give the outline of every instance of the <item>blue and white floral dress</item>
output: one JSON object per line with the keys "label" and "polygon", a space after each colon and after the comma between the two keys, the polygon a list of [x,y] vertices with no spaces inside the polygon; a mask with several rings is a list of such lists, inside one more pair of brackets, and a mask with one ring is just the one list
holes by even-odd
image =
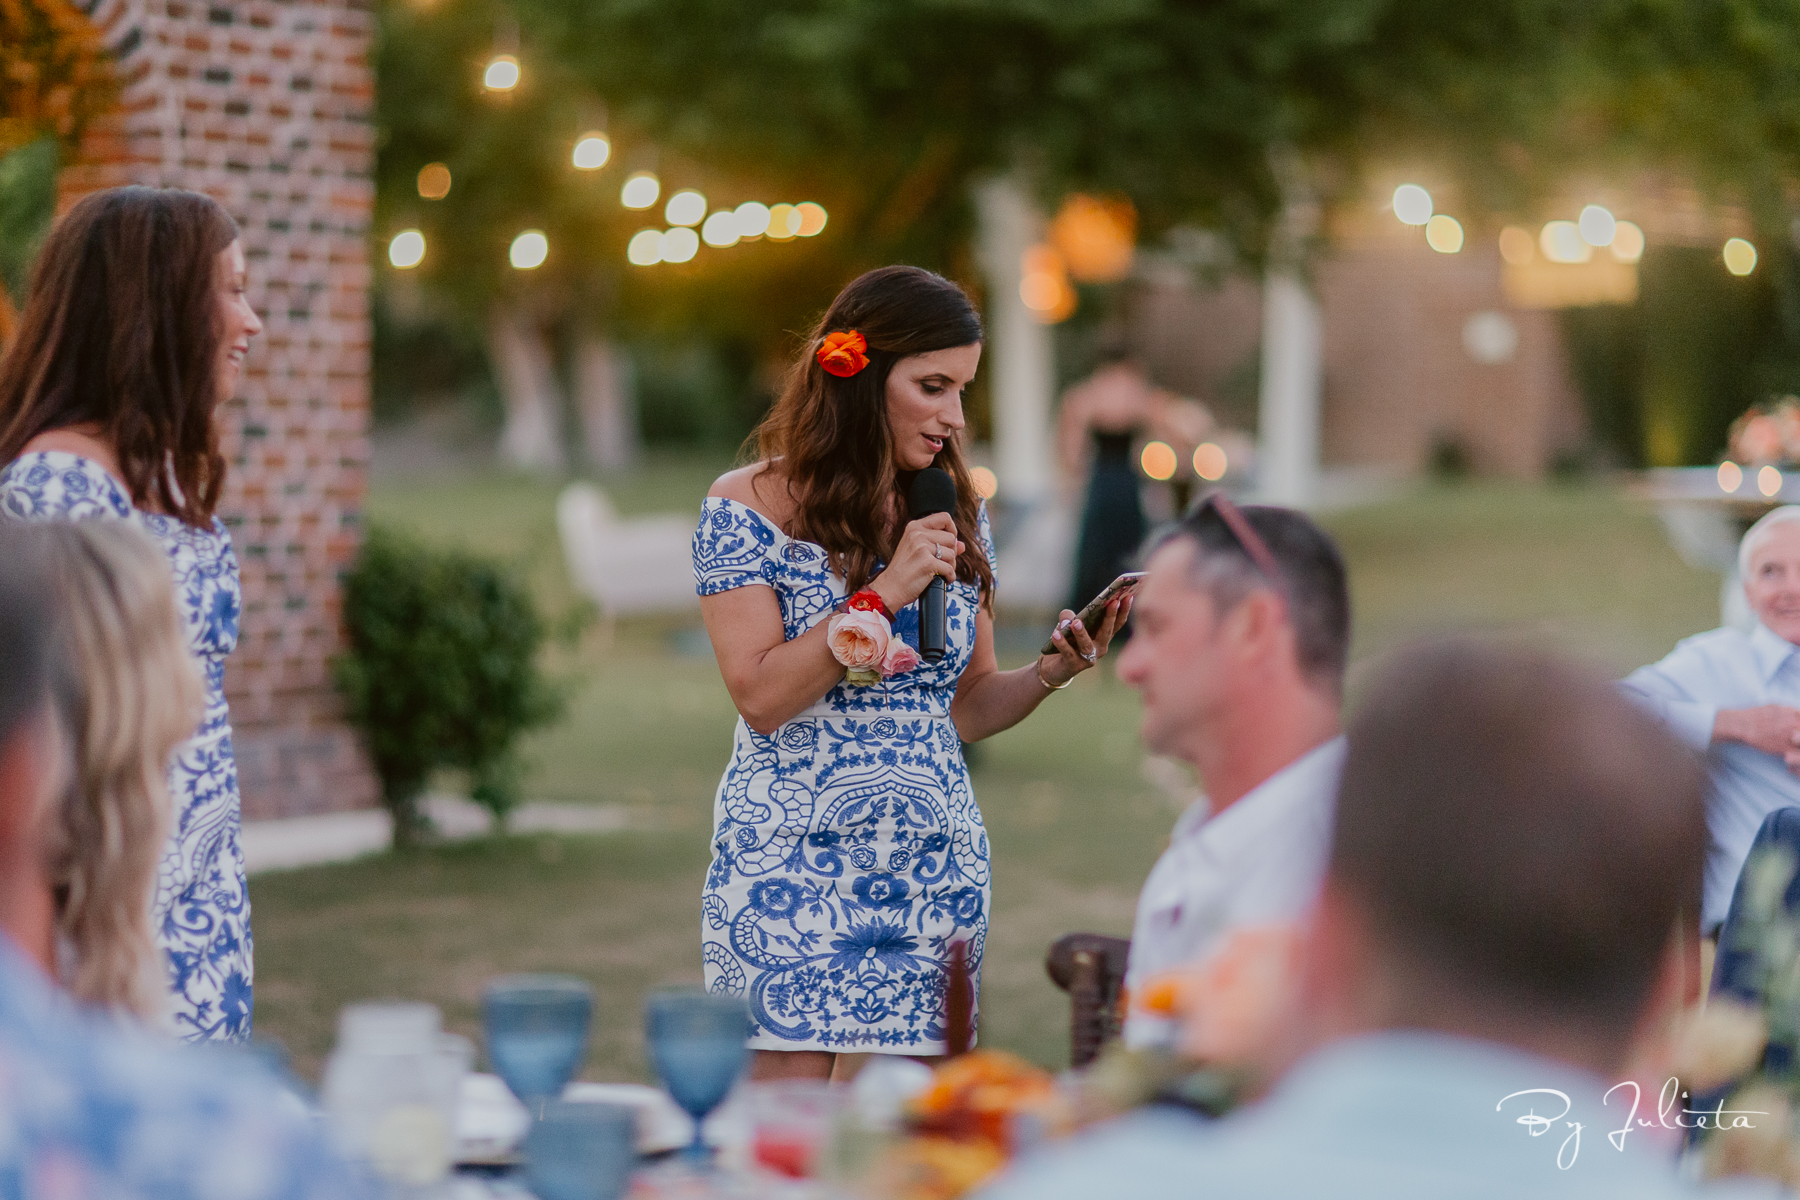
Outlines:
{"label": "blue and white floral dress", "polygon": [[[948,588],[946,655],[868,688],[841,684],[769,736],[737,722],[733,755],[715,798],[713,856],[703,898],[704,968],[709,990],[748,996],[753,1048],[932,1055],[945,1052],[944,997],[950,944],[965,940],[977,985],[990,896],[988,843],[949,706],[975,645],[977,588],[957,581]],[[692,548],[697,587],[703,597],[747,586],[769,586],[779,601],[788,641],[827,618],[845,598],[845,585],[820,545],[788,537],[761,514],[732,499],[707,498]],[[898,612],[893,631],[918,647],[917,602]],[[979,531],[991,564],[994,557],[984,508]]]}
{"label": "blue and white floral dress", "polygon": [[176,751],[169,776],[175,822],[159,868],[152,913],[159,942],[167,957],[173,1001],[171,1015],[177,1034],[188,1041],[247,1040],[251,1031],[253,978],[249,902],[240,843],[240,799],[223,678],[225,659],[236,647],[241,606],[239,568],[228,531],[216,517],[210,530],[193,529],[177,518],[135,510],[125,487],[96,462],[73,454],[56,451],[26,453],[0,471],[0,514],[17,519],[125,519],[146,530],[167,552],[190,645],[204,672],[206,710],[197,734]]}

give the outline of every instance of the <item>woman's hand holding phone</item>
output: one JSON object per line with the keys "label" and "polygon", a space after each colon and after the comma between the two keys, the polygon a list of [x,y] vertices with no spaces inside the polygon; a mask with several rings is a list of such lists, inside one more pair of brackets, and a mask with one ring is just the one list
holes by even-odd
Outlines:
{"label": "woman's hand holding phone", "polygon": [[1110,599],[1102,609],[1098,626],[1092,629],[1072,610],[1064,609],[1049,642],[1056,652],[1047,651],[1039,657],[1038,672],[1046,687],[1060,688],[1082,672],[1094,666],[1109,647],[1112,639],[1128,618],[1133,596],[1127,591]]}

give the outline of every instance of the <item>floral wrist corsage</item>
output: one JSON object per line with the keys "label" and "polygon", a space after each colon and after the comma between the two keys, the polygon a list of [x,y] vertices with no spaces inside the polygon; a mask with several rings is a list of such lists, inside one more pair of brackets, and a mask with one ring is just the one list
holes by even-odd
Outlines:
{"label": "floral wrist corsage", "polygon": [[831,617],[828,624],[828,645],[836,661],[847,667],[846,683],[855,686],[871,686],[884,678],[911,670],[920,663],[918,651],[892,633],[890,615],[880,597],[873,589],[864,589],[851,596],[844,611]]}

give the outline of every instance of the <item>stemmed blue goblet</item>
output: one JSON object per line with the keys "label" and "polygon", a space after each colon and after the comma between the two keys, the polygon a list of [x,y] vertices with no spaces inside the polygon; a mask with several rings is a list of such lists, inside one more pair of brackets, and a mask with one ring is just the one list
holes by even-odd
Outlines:
{"label": "stemmed blue goblet", "polygon": [[702,1135],[703,1119],[724,1100],[747,1064],[749,1023],[745,1002],[741,998],[712,994],[695,988],[655,992],[646,1001],[646,1025],[649,1053],[669,1095],[694,1119],[694,1138],[687,1151],[688,1159],[699,1167],[709,1162]]}
{"label": "stemmed blue goblet", "polygon": [[535,974],[501,976],[487,984],[482,997],[482,1013],[488,1056],[496,1072],[535,1116],[542,1118],[545,1103],[559,1097],[585,1058],[593,1009],[593,990],[586,981],[570,976]]}

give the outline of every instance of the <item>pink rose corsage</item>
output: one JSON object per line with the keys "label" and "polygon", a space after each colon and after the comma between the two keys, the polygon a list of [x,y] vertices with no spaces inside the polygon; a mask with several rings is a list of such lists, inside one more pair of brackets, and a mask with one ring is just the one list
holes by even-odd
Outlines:
{"label": "pink rose corsage", "polygon": [[829,619],[827,642],[835,659],[847,668],[846,683],[856,687],[872,685],[887,677],[913,669],[921,661],[918,653],[902,639],[893,635],[887,612],[878,595],[866,588],[849,599],[847,609]]}

